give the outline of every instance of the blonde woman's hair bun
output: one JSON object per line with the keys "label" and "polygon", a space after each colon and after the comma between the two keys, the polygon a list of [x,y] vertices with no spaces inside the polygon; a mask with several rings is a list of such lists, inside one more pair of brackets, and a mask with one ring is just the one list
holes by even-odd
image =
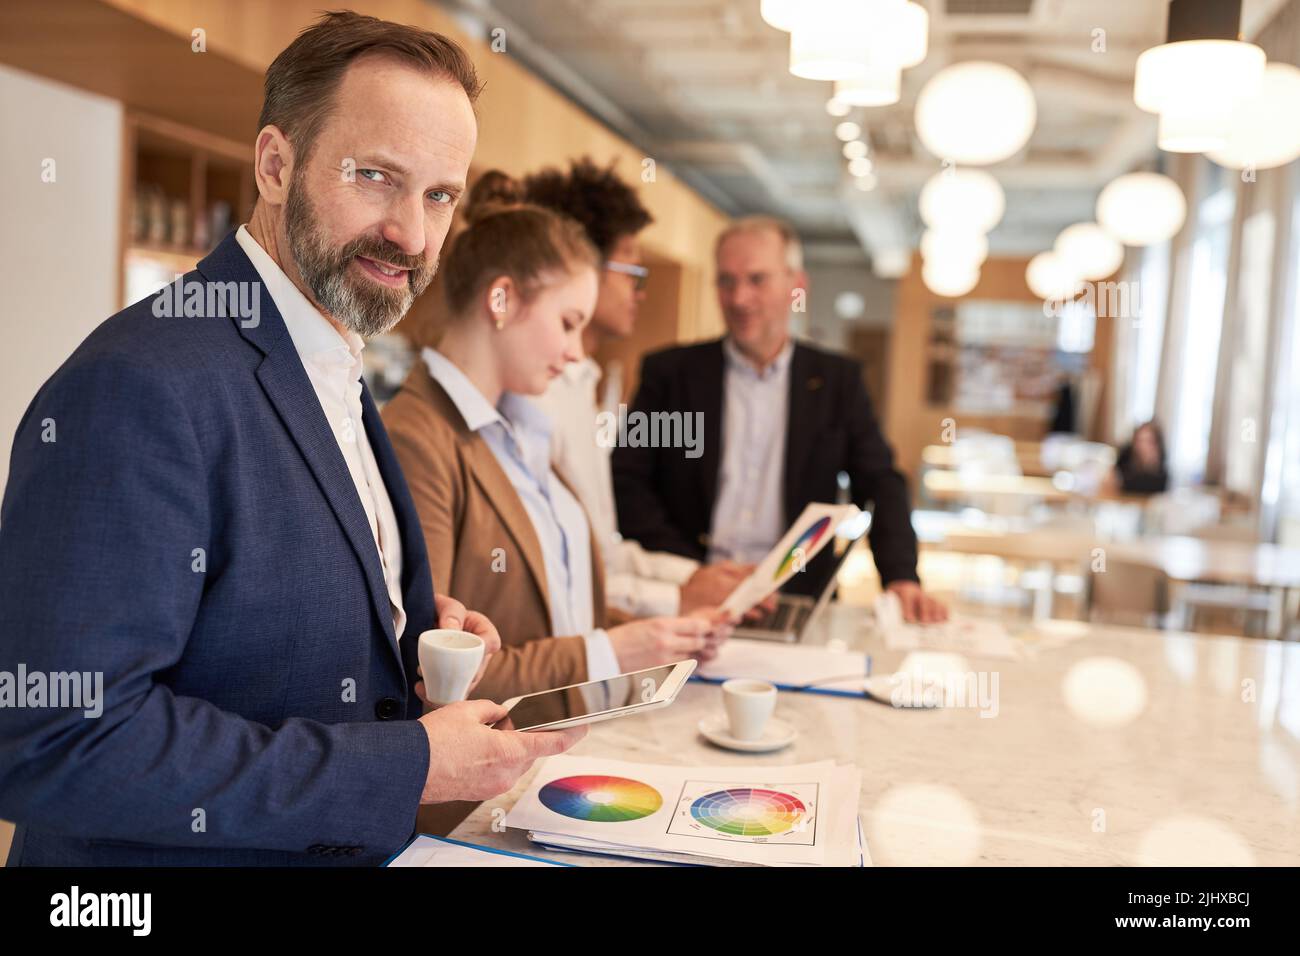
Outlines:
{"label": "blonde woman's hair bun", "polygon": [[507,174],[497,169],[491,169],[481,175],[470,190],[463,212],[464,219],[467,225],[472,226],[488,216],[523,205],[524,190],[521,183]]}

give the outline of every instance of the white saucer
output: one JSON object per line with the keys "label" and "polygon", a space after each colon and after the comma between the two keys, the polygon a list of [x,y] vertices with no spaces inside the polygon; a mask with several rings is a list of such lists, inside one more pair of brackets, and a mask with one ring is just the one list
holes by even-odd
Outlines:
{"label": "white saucer", "polygon": [[789,745],[799,735],[794,727],[787,723],[775,718],[770,718],[765,729],[763,736],[756,740],[742,740],[732,737],[729,731],[727,718],[725,712],[711,715],[700,720],[698,727],[701,734],[712,743],[723,748],[739,751],[756,753],[776,751]]}

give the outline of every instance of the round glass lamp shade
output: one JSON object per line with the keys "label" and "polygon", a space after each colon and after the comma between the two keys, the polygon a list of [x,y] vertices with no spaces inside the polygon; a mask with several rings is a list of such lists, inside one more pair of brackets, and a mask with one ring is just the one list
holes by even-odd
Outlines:
{"label": "round glass lamp shade", "polygon": [[1059,257],[1054,251],[1046,251],[1038,254],[1031,258],[1026,268],[1026,281],[1030,289],[1036,296],[1049,301],[1061,301],[1073,298],[1079,292],[1080,280]]}
{"label": "round glass lamp shade", "polygon": [[983,61],[970,61],[949,66],[932,77],[919,94],[915,112],[915,127],[923,145],[937,157],[964,165],[986,165],[1004,160],[1021,150],[1029,140],[1036,123],[1036,103],[1030,86],[1019,73],[1005,65]]}
{"label": "round glass lamp shade", "polygon": [[763,20],[771,27],[786,32],[791,32],[798,20],[798,13],[803,4],[798,0],[761,0],[760,7],[760,14]]}
{"label": "round glass lamp shade", "polygon": [[955,168],[942,171],[931,177],[922,188],[919,199],[920,215],[927,226],[934,229],[952,229],[965,232],[988,233],[1000,222],[1005,211],[1005,194],[997,179],[984,170]]}
{"label": "round glass lamp shade", "polygon": [[1096,207],[1097,222],[1113,237],[1128,246],[1142,247],[1169,240],[1183,227],[1187,213],[1186,200],[1179,186],[1169,177],[1153,172],[1136,172],[1121,176],[1110,182],[1099,195]]}
{"label": "round glass lamp shade", "polygon": [[1123,245],[1096,223],[1075,223],[1059,233],[1053,250],[1071,272],[1086,280],[1102,280],[1113,274],[1123,264],[1124,254]]}
{"label": "round glass lamp shade", "polygon": [[923,262],[922,279],[926,287],[936,295],[954,298],[964,296],[975,288],[980,278],[979,266],[956,264],[945,264],[936,260]]}
{"label": "round glass lamp shade", "polygon": [[845,320],[851,320],[859,318],[864,314],[866,305],[864,297],[859,293],[852,291],[845,291],[838,294],[834,300],[834,310],[838,317]]}
{"label": "round glass lamp shade", "polygon": [[921,255],[925,261],[955,268],[959,265],[970,267],[978,267],[986,260],[988,253],[988,239],[983,233],[954,229],[927,229],[922,236],[920,247]]}
{"label": "round glass lamp shade", "polygon": [[1259,88],[1256,93],[1240,102],[1233,114],[1224,146],[1208,153],[1210,159],[1222,166],[1234,169],[1267,169],[1286,164],[1300,156],[1300,69],[1290,64],[1275,62],[1267,65]]}

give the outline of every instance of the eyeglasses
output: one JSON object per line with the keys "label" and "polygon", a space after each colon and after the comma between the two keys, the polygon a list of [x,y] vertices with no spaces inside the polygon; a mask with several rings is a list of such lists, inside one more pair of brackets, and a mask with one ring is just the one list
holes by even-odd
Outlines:
{"label": "eyeglasses", "polygon": [[649,269],[643,266],[611,260],[606,260],[605,269],[634,277],[634,287],[637,292],[644,290],[648,281]]}

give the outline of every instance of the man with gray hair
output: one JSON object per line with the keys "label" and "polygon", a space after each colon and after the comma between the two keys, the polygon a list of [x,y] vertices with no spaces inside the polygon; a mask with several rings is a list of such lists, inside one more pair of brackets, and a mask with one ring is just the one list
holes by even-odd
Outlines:
{"label": "man with gray hair", "polygon": [[[853,501],[875,504],[869,539],[883,586],[898,595],[907,620],[938,621],[948,616],[944,605],[922,591],[917,574],[917,551],[906,484],[878,427],[857,361],[792,340],[789,327],[793,301],[808,292],[801,245],[789,223],[757,215],[736,221],[719,236],[715,248],[717,293],[728,331],[722,339],[659,351],[644,358],[634,411],[702,413],[704,424],[704,453],[695,459],[661,447],[619,447],[613,460],[619,523],[624,535],[653,550],[670,551],[701,560],[760,561],[808,503],[835,501],[839,472],[848,473]],[[830,552],[823,553],[786,590],[818,594],[833,570]]]}

